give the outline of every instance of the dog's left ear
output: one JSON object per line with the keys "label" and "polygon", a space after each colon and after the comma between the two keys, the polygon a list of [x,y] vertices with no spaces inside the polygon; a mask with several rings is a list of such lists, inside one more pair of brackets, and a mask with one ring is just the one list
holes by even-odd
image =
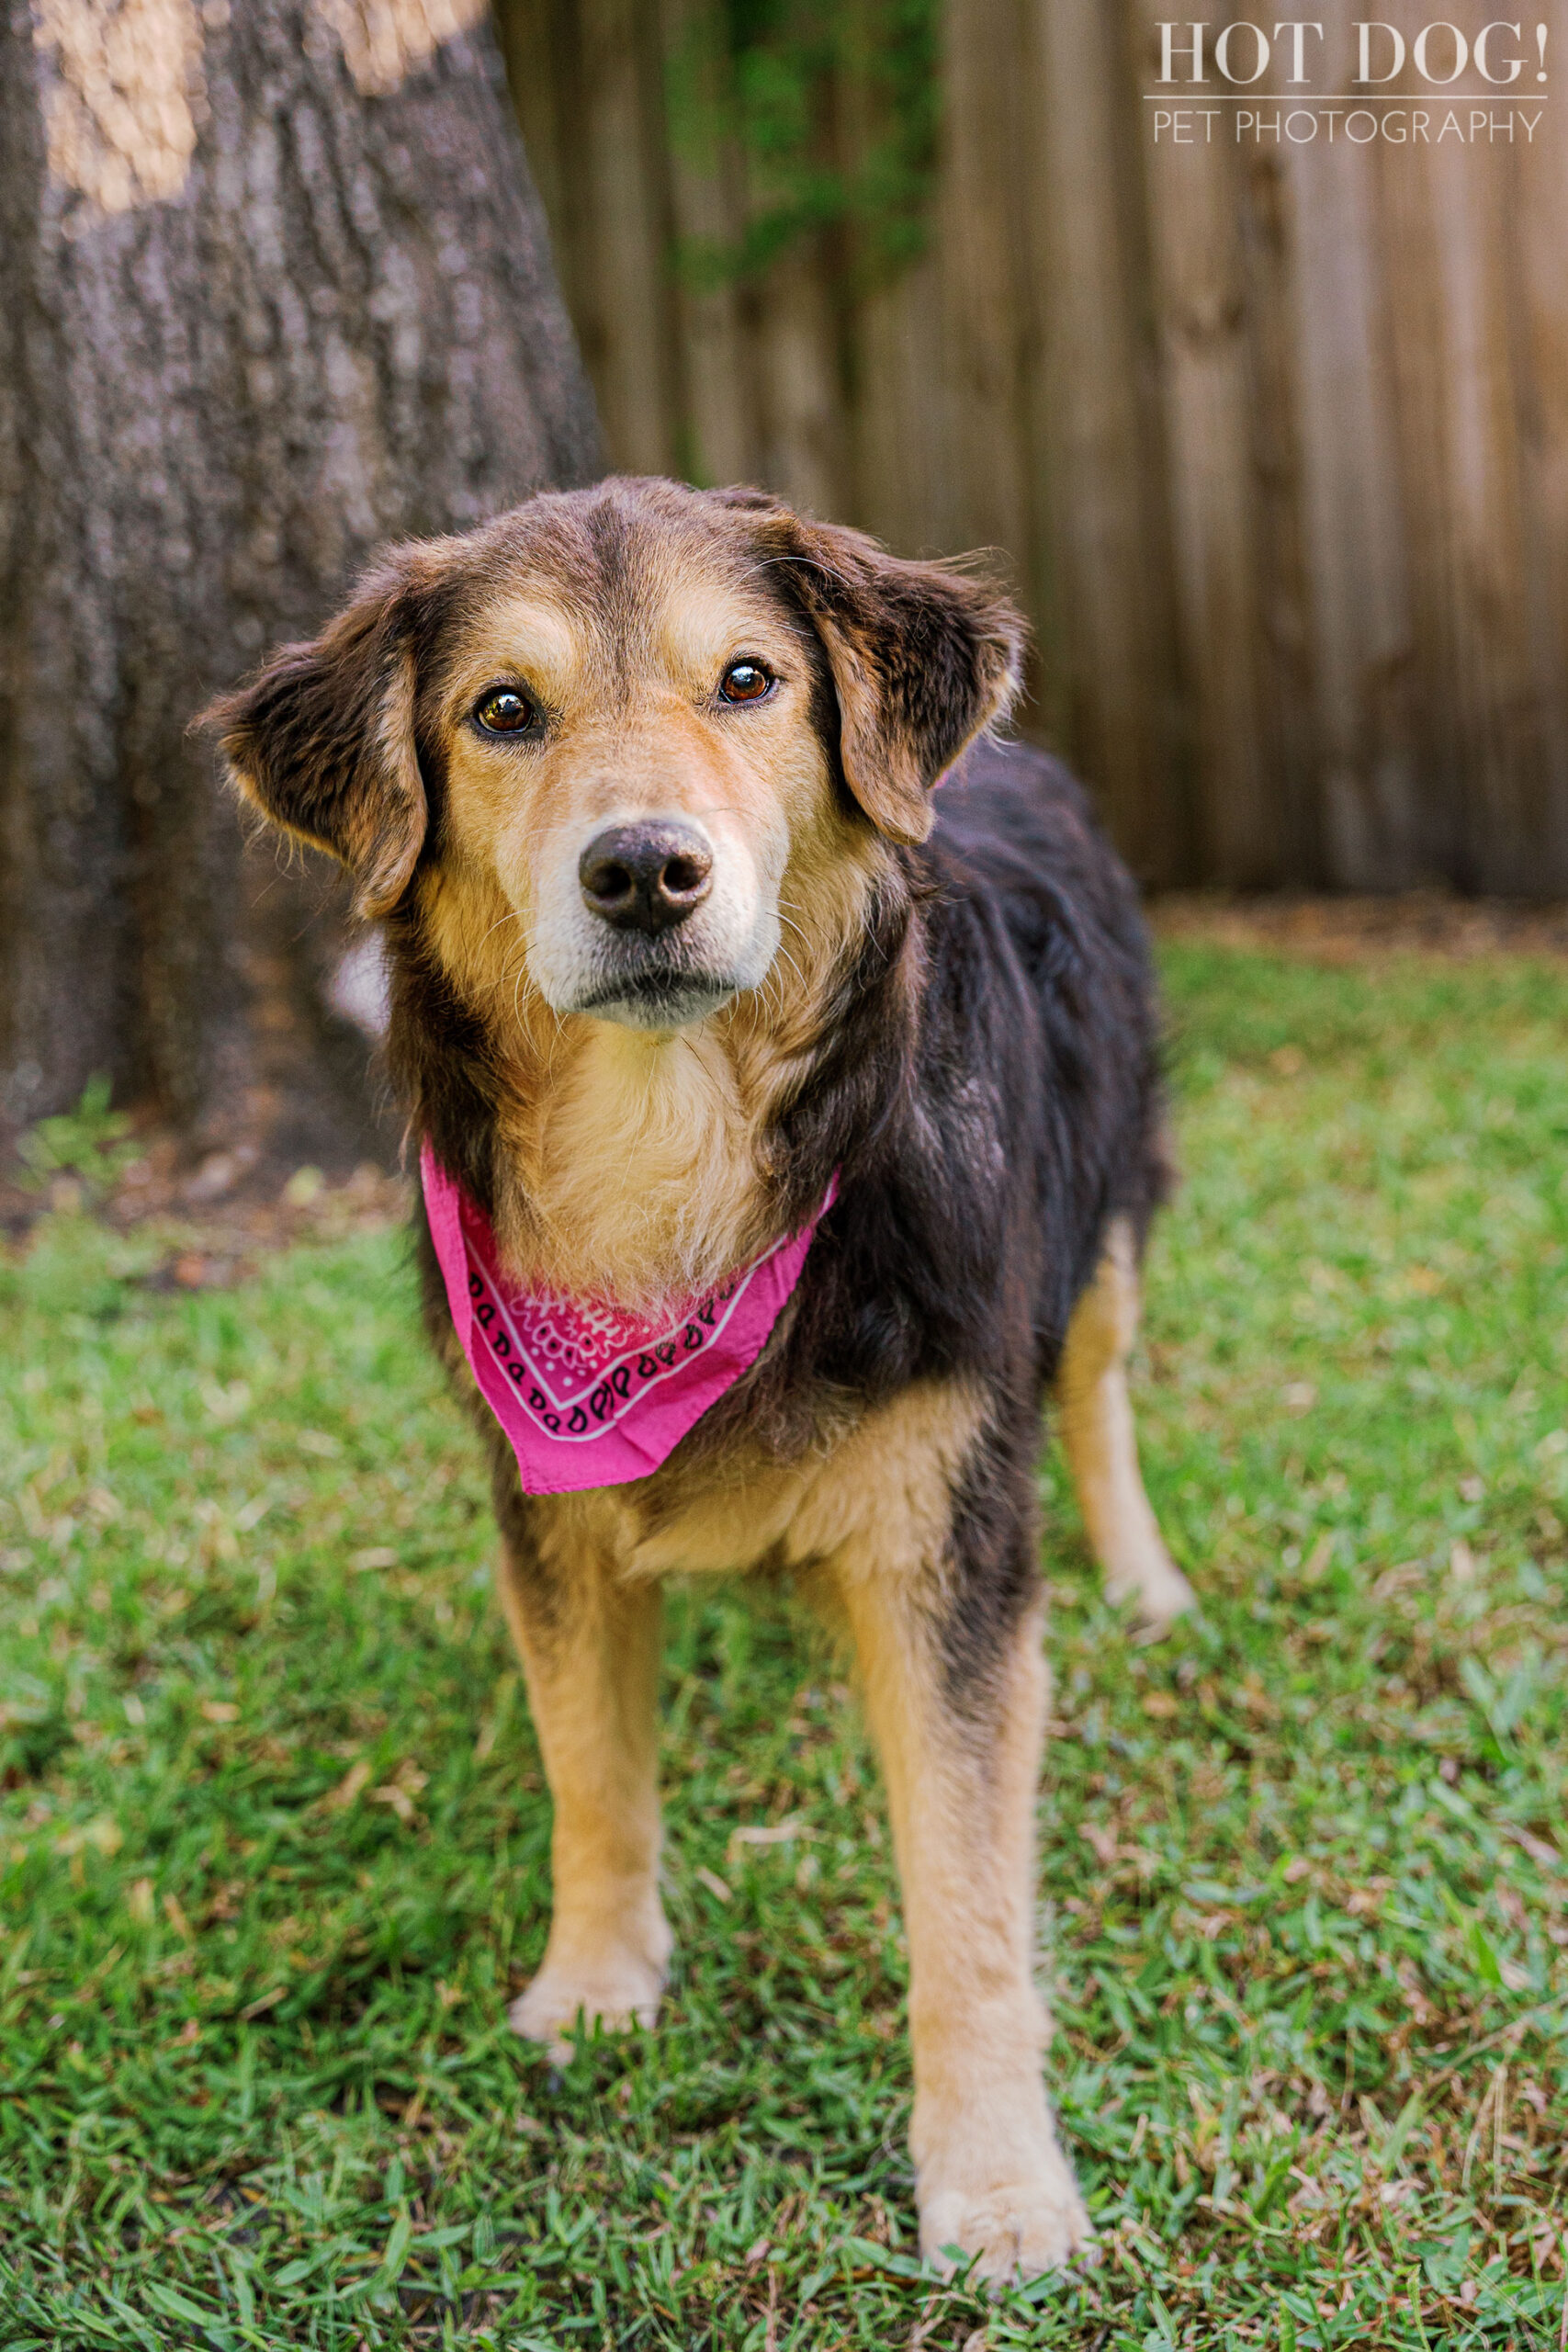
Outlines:
{"label": "dog's left ear", "polygon": [[828,658],[839,707],[840,758],[848,787],[880,831],[905,842],[924,842],[934,821],[930,790],[976,734],[1007,713],[1020,687],[1027,629],[1016,607],[994,582],[944,563],[896,560],[864,534],[806,521],[783,508],[757,508],[747,495],[771,562],[787,571]]}
{"label": "dog's left ear", "polygon": [[355,878],[355,915],[370,920],[389,913],[406,890],[425,837],[428,808],[415,745],[412,626],[420,589],[416,551],[408,549],[363,580],[354,600],[313,641],[282,647],[252,681],[210,705],[200,722],[216,728],[232,784],[250,805],[288,834],[339,858]]}

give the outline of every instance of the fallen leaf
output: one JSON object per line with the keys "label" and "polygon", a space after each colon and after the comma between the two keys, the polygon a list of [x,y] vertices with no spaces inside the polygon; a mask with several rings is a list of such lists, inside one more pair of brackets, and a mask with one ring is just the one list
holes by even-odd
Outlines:
{"label": "fallen leaf", "polygon": [[123,1832],[118,1823],[110,1816],[106,1815],[63,1832],[56,1841],[57,1849],[62,1855],[74,1856],[89,1846],[106,1857],[112,1857],[123,1844]]}
{"label": "fallen leaf", "polygon": [[733,1830],[728,1842],[727,1859],[733,1862],[737,1857],[737,1849],[746,1846],[769,1847],[798,1839],[809,1839],[816,1836],[815,1830],[797,1817],[792,1816],[775,1825],[742,1825]]}
{"label": "fallen leaf", "polygon": [[1383,1571],[1371,1588],[1371,1598],[1376,1603],[1382,1603],[1409,1589],[1427,1581],[1427,1572],[1425,1563],[1418,1561],[1409,1561],[1395,1565]]}
{"label": "fallen leaf", "polygon": [[1563,1858],[1556,1849],[1532,1833],[1516,1826],[1511,1826],[1504,1833],[1513,1839],[1529,1857],[1543,1869],[1555,1871],[1562,1867]]}
{"label": "fallen leaf", "polygon": [[361,1758],[353,1764],[341,1781],[322,1802],[331,1809],[344,1809],[353,1804],[367,1785],[372,1776],[372,1768],[367,1760]]}

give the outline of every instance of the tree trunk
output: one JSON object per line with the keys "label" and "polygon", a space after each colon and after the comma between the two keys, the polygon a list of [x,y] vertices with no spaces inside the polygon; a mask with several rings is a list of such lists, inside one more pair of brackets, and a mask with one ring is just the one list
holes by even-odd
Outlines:
{"label": "tree trunk", "polygon": [[197,1144],[243,1139],[283,1156],[341,1161],[368,1139],[363,1043],[332,1010],[324,982],[342,947],[341,899],[323,872],[285,871],[271,850],[248,849],[191,716],[277,639],[316,628],[372,548],[391,537],[460,529],[543,487],[589,481],[600,468],[592,412],[479,0],[0,0],[0,1123],[11,1130],[73,1102],[95,1071]]}

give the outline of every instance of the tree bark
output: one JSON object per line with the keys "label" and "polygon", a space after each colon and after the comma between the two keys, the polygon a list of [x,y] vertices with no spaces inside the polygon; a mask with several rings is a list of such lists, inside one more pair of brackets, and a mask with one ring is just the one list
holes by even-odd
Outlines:
{"label": "tree bark", "polygon": [[0,0],[0,1122],[11,1130],[74,1102],[95,1071],[197,1143],[245,1137],[285,1156],[332,1160],[366,1148],[364,1045],[330,1009],[323,982],[341,947],[341,902],[326,876],[249,849],[191,716],[278,639],[315,629],[372,548],[391,537],[460,529],[543,487],[583,482],[599,471],[598,435],[480,0]]}

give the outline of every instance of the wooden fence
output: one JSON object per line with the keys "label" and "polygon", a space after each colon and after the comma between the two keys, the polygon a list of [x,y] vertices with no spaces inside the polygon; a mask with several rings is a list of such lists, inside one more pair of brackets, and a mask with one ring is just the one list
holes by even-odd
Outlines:
{"label": "wooden fence", "polygon": [[[1359,61],[1346,0],[1329,0],[1303,89],[1284,36],[1260,82],[1238,91],[1215,71],[1210,22],[1203,89],[1162,86],[1159,12],[1150,0],[946,0],[940,146],[924,254],[894,278],[852,289],[832,232],[791,250],[761,278],[697,290],[671,260],[681,240],[739,234],[756,199],[739,148],[697,156],[670,130],[671,74],[692,72],[695,0],[500,0],[501,28],[527,145],[615,465],[713,481],[758,480],[818,513],[861,523],[903,551],[1002,549],[1035,623],[1038,653],[1025,729],[1066,751],[1095,786],[1122,847],[1148,881],[1401,888],[1430,880],[1524,897],[1568,893],[1568,1],[1543,0],[1522,30],[1526,62],[1512,91],[1468,72],[1447,92],[1406,69],[1375,108],[1258,135],[1277,115],[1352,89]],[[1156,121],[1182,101],[1214,108],[1185,143]],[[1382,0],[1410,42],[1432,11]],[[847,100],[824,134],[852,148],[859,130]],[[1237,31],[1229,60],[1250,71],[1249,37]],[[1495,33],[1486,60],[1495,73],[1513,44]],[[1434,74],[1451,62],[1439,35],[1426,58]]]}

